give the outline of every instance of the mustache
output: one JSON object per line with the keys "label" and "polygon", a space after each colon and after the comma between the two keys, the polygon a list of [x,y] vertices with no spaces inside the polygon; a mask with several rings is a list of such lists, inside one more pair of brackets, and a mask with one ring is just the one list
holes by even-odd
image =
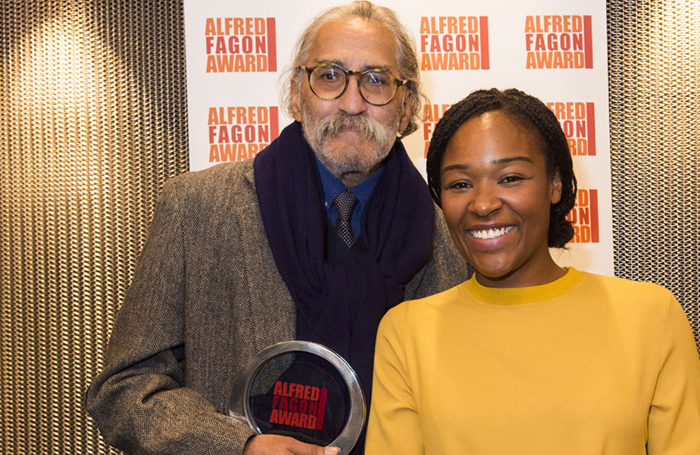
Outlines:
{"label": "mustache", "polygon": [[321,137],[335,136],[343,131],[355,131],[361,134],[365,139],[375,141],[383,137],[383,131],[381,125],[375,120],[362,116],[350,116],[342,114],[339,114],[325,118],[319,124],[318,132]]}

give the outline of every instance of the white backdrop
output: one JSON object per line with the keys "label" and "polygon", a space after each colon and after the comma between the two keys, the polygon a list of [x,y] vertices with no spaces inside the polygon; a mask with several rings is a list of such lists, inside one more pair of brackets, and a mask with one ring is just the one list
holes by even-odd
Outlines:
{"label": "white backdrop", "polygon": [[[562,265],[572,265],[580,269],[609,275],[613,275],[613,262],[607,62],[606,10],[605,0],[493,0],[489,2],[388,0],[380,3],[392,8],[413,32],[420,60],[424,87],[431,101],[429,119],[403,142],[419,171],[425,174],[425,153],[435,124],[448,107],[475,89],[495,87],[501,89],[515,87],[540,98],[555,112],[568,136],[579,186],[577,205],[569,215],[577,232],[567,251],[554,250],[555,259]],[[263,0],[252,2],[236,2],[229,0],[185,0],[185,13],[191,170],[196,171],[226,161],[238,161],[252,157],[269,143],[291,120],[280,107],[281,76],[289,63],[297,37],[313,18],[326,8],[345,1]]]}

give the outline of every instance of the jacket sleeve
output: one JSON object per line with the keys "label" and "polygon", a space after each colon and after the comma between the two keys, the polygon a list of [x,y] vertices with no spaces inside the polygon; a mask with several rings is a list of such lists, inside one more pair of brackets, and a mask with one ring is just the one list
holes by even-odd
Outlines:
{"label": "jacket sleeve", "polygon": [[435,205],[435,231],[433,241],[433,252],[428,262],[411,281],[407,284],[405,293],[404,300],[413,300],[427,297],[446,290],[458,285],[468,279],[471,274],[471,270],[465,259],[461,256],[450,235],[441,209]]}
{"label": "jacket sleeve", "polygon": [[659,372],[648,418],[648,431],[647,454],[653,455],[700,454],[700,360],[691,327],[680,304],[669,294],[669,303],[664,307],[668,310],[659,320],[660,329],[657,335],[660,348],[658,358],[649,360],[659,363]]}
{"label": "jacket sleeve", "polygon": [[246,442],[254,433],[248,426],[220,413],[203,396],[187,386],[183,369],[185,330],[185,256],[183,236],[183,221],[178,204],[177,185],[171,182],[166,185],[158,206],[134,277],[116,321],[107,351],[105,368],[93,381],[86,394],[85,406],[108,443],[131,454],[241,454]]}

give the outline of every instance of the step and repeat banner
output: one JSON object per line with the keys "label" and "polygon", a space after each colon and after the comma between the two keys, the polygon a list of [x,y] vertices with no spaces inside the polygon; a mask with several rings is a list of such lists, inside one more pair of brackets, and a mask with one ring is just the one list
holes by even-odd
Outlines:
{"label": "step and repeat banner", "polygon": [[[558,118],[568,139],[579,184],[577,203],[569,216],[576,233],[567,251],[552,250],[559,264],[608,275],[613,275],[613,259],[607,61],[606,10],[605,0],[493,0],[488,3],[450,0],[389,0],[377,3],[394,9],[402,22],[412,30],[416,43],[424,88],[432,103],[426,108],[427,120],[403,142],[417,167],[425,176],[425,155],[436,123],[450,106],[475,89],[517,88],[538,97],[548,105]],[[330,6],[347,3],[339,1],[275,0],[244,2],[229,0],[185,0],[185,18],[191,170],[197,171],[220,163],[250,159],[277,137],[280,131],[292,121],[280,106],[283,73],[290,61],[297,38],[314,17]]]}

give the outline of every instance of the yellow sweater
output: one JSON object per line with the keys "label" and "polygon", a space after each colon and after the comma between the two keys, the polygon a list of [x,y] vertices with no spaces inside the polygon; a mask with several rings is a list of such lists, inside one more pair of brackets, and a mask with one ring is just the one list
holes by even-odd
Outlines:
{"label": "yellow sweater", "polygon": [[368,426],[366,455],[486,455],[594,455],[603,454],[700,455],[700,362],[691,329],[682,308],[670,292],[660,286],[585,273],[570,268],[564,277],[547,285],[515,289],[485,288],[472,279],[446,292],[396,306],[385,316],[379,328],[376,351],[372,405]]}

